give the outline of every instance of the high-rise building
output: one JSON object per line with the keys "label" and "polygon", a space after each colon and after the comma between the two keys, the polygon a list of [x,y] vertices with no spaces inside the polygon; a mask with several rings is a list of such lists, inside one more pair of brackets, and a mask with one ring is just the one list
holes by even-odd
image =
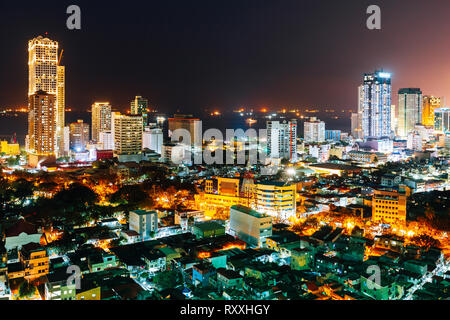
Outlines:
{"label": "high-rise building", "polygon": [[29,80],[28,97],[41,90],[49,94],[55,95],[55,105],[54,120],[56,124],[55,137],[55,148],[54,152],[59,155],[63,155],[64,135],[63,131],[65,118],[64,119],[65,107],[65,67],[59,65],[58,52],[58,42],[39,36],[29,41],[28,45],[29,59],[28,63],[29,69]]}
{"label": "high-rise building", "polygon": [[92,138],[95,142],[99,142],[99,136],[100,132],[107,131],[111,131],[111,125],[112,121],[111,114],[111,106],[109,102],[95,102],[92,106],[92,124],[91,122],[92,128]]}
{"label": "high-rise building", "polygon": [[77,122],[73,123],[70,124],[70,149],[71,149],[77,152],[80,152],[85,150],[87,145],[89,141],[89,124],[83,122],[83,120],[78,120]]}
{"label": "high-rise building", "polygon": [[297,121],[293,119],[289,121],[267,121],[267,153],[269,157],[274,158],[280,158],[287,159],[293,162],[297,161]]}
{"label": "high-rise building", "polygon": [[143,127],[142,116],[138,115],[124,115],[117,112],[112,113],[112,127],[111,131],[114,139],[114,155],[119,156],[119,158],[130,159],[138,159],[134,156],[142,155],[142,145]]}
{"label": "high-rise building", "polygon": [[58,54],[58,42],[40,36],[29,41],[28,45],[29,59],[28,65],[29,67],[29,84],[28,97],[34,94],[38,91],[44,91],[48,94],[57,95],[57,76]]}
{"label": "high-rise building", "polygon": [[434,126],[434,119],[435,121],[434,114],[435,110],[440,108],[443,107],[443,98],[431,96],[424,96],[423,99],[422,123],[423,125],[430,126]]}
{"label": "high-rise building", "polygon": [[143,149],[147,148],[154,151],[159,154],[162,154],[163,136],[163,132],[161,128],[148,128],[148,127],[144,129],[143,136]]}
{"label": "high-rise building", "polygon": [[182,144],[190,146],[196,146],[201,148],[202,144],[202,121],[193,117],[192,115],[188,115],[176,114],[173,118],[169,118],[169,137],[173,137],[172,136],[177,129],[184,129],[188,131],[190,135],[190,141],[180,141]]}
{"label": "high-rise building", "polygon": [[99,134],[99,143],[101,144],[102,148],[102,150],[113,150],[114,148],[114,138],[111,132],[112,131],[101,131]]}
{"label": "high-rise building", "polygon": [[351,134],[354,139],[361,139],[363,138],[362,129],[362,114],[358,113],[352,113],[351,116]]}
{"label": "high-rise building", "polygon": [[304,141],[308,143],[317,143],[324,142],[325,140],[325,122],[321,121],[315,117],[311,117],[309,120],[305,121],[304,126]]}
{"label": "high-rise building", "polygon": [[28,152],[37,155],[55,155],[55,138],[56,124],[55,120],[56,104],[56,98],[54,94],[48,94],[41,90],[29,96],[28,133]]}
{"label": "high-rise building", "polygon": [[134,115],[141,115],[143,119],[143,123],[145,127],[148,123],[148,100],[140,96],[136,96],[130,103],[131,107],[131,114]]}
{"label": "high-rise building", "polygon": [[57,65],[57,92],[56,96],[57,100],[56,123],[56,136],[57,152],[60,156],[64,154],[64,137],[65,115],[65,66]]}
{"label": "high-rise building", "polygon": [[391,74],[377,70],[375,73],[368,74],[364,74],[363,85],[359,87],[359,99],[358,112],[362,117],[361,121],[362,135],[364,139],[369,138],[389,137],[392,133],[391,122]]}
{"label": "high-rise building", "polygon": [[391,107],[391,127],[393,132],[395,133],[397,132],[398,120],[396,109],[396,107],[397,106],[393,105]]}
{"label": "high-rise building", "polygon": [[418,88],[403,88],[398,91],[399,102],[398,107],[398,120],[397,135],[401,137],[407,137],[409,132],[415,129],[416,124],[422,124],[422,118],[423,98],[421,90]]}
{"label": "high-rise building", "polygon": [[434,110],[434,125],[435,131],[437,131],[443,133],[450,132],[450,108],[440,108]]}

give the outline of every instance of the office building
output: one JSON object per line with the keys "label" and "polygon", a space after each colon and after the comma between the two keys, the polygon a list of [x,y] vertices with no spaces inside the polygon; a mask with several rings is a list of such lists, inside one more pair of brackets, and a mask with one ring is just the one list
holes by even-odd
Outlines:
{"label": "office building", "polygon": [[240,205],[235,205],[230,208],[230,232],[239,239],[254,247],[265,247],[266,239],[267,237],[272,235],[272,217],[266,214],[261,213],[251,209],[251,208]]}
{"label": "office building", "polygon": [[392,135],[391,120],[391,74],[377,70],[375,73],[368,74],[364,74],[364,79],[363,84],[359,88],[359,96],[358,113],[362,116],[361,124],[363,139],[370,138],[388,137]]}
{"label": "office building", "polygon": [[434,126],[435,114],[435,110],[443,107],[443,98],[431,96],[424,96],[423,99],[422,121],[422,124],[426,126]]}
{"label": "office building", "polygon": [[55,138],[53,139],[55,146],[53,152],[59,155],[63,155],[63,136],[65,105],[65,67],[60,65],[60,59],[58,59],[58,42],[40,36],[33,39],[28,42],[28,58],[29,78],[28,95],[29,97],[39,91],[43,91],[47,93],[55,96],[54,109],[54,119],[56,127],[54,132]]}
{"label": "office building", "polygon": [[257,184],[256,189],[256,209],[260,212],[275,216],[283,220],[295,215],[296,213],[296,184],[288,184],[281,182],[262,182]]}
{"label": "office building", "polygon": [[141,115],[143,119],[143,124],[145,127],[148,123],[148,100],[140,96],[136,96],[130,103],[131,107],[131,115]]}
{"label": "office building", "polygon": [[120,161],[132,161],[139,162],[142,154],[142,145],[143,127],[142,116],[138,115],[124,115],[117,112],[112,113],[112,127],[111,131],[114,139],[114,155],[118,157]]}
{"label": "office building", "polygon": [[28,152],[37,155],[55,155],[55,140],[56,124],[55,120],[56,102],[56,98],[54,94],[48,94],[42,90],[37,92],[29,96],[29,101],[28,128]]}
{"label": "office building", "polygon": [[375,190],[372,199],[372,220],[376,223],[387,223],[385,224],[406,223],[406,213],[407,197],[405,193],[401,191],[393,191]]}
{"label": "office building", "polygon": [[101,146],[103,151],[104,150],[113,150],[114,148],[114,138],[111,132],[112,131],[101,131],[99,134],[99,143]]}
{"label": "office building", "polygon": [[361,139],[363,138],[362,125],[362,114],[360,113],[352,113],[351,116],[351,134],[354,139]]}
{"label": "office building", "polygon": [[143,138],[143,149],[147,148],[154,151],[159,154],[162,154],[163,136],[163,134],[162,129],[158,128],[150,128],[146,127],[145,129],[144,127]]}
{"label": "office building", "polygon": [[442,133],[450,132],[450,108],[440,108],[434,110],[434,127],[435,131]]}
{"label": "office building", "polygon": [[86,146],[89,142],[89,124],[83,122],[83,120],[78,120],[77,122],[73,123],[70,124],[70,149],[79,152],[85,151],[86,147]]}
{"label": "office building", "polygon": [[326,140],[335,141],[340,141],[341,139],[341,130],[325,130],[325,138]]}
{"label": "office building", "polygon": [[312,117],[308,119],[310,120],[305,121],[304,126],[304,141],[308,143],[320,143],[325,141],[325,123],[314,117]]}
{"label": "office building", "polygon": [[293,162],[297,161],[297,121],[293,119],[289,121],[267,121],[267,153],[270,158],[280,158],[289,160]]}
{"label": "office building", "polygon": [[398,107],[398,120],[397,135],[400,137],[407,137],[409,132],[413,131],[416,124],[422,124],[422,118],[423,98],[421,90],[417,88],[403,88],[398,91],[399,102]]}
{"label": "office building", "polygon": [[92,120],[91,124],[92,128],[91,127],[92,133],[92,140],[98,143],[99,139],[100,132],[107,131],[111,131],[112,119],[111,106],[109,102],[95,102],[92,106],[91,112]]}
{"label": "office building", "polygon": [[154,233],[158,232],[158,215],[156,211],[146,210],[136,210],[129,213],[129,226],[130,230],[137,232],[143,238],[141,239],[146,239],[150,237]]}
{"label": "office building", "polygon": [[193,118],[192,115],[186,115],[176,114],[173,118],[169,118],[169,138],[172,138],[175,130],[180,129],[184,129],[189,133],[190,137],[190,141],[178,141],[181,143],[189,147],[194,146],[201,149],[202,143],[202,121],[199,119]]}

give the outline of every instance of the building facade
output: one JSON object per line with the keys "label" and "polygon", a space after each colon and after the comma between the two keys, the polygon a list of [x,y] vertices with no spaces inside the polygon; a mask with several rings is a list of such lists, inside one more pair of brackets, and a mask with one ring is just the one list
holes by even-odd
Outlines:
{"label": "building facade", "polygon": [[129,212],[129,226],[130,230],[135,231],[140,234],[143,239],[149,238],[152,233],[158,232],[158,215],[156,211],[146,210],[137,210]]}
{"label": "building facade", "polygon": [[247,207],[239,205],[235,205],[230,208],[230,231],[241,240],[254,247],[265,247],[266,239],[267,237],[272,235],[272,217],[266,214],[260,213]]}
{"label": "building facade", "polygon": [[372,221],[379,223],[385,223],[389,224],[402,223],[402,224],[406,223],[406,213],[407,197],[405,193],[394,191],[375,190],[372,199]]}
{"label": "building facade", "polygon": [[292,183],[292,185],[279,182],[261,182],[256,185],[256,206],[257,210],[263,213],[283,219],[287,219],[296,214],[296,185]]}
{"label": "building facade", "polygon": [[41,90],[29,96],[28,132],[28,152],[37,155],[55,155],[56,121],[55,122],[56,102],[56,96],[53,94],[49,94]]}
{"label": "building facade", "polygon": [[99,138],[100,132],[111,131],[112,117],[111,106],[109,102],[96,102],[92,105],[91,112],[92,120],[91,124],[92,128],[91,127],[92,133],[92,140],[99,143]]}
{"label": "building facade", "polygon": [[144,98],[141,96],[137,96],[131,101],[130,106],[131,111],[130,109],[132,115],[141,115],[143,120],[143,124],[145,127],[148,123],[148,100]]}
{"label": "building facade", "polygon": [[70,149],[71,149],[77,152],[81,152],[85,150],[86,146],[89,142],[89,124],[83,122],[83,120],[78,120],[77,122],[73,123],[70,124]]}
{"label": "building facade", "polygon": [[398,116],[397,131],[397,135],[401,137],[407,137],[409,132],[414,131],[415,126],[422,123],[422,116],[423,100],[422,91],[417,88],[403,88],[398,91],[399,102],[398,107]]}
{"label": "building facade", "polygon": [[287,159],[293,162],[297,161],[297,121],[293,119],[289,121],[267,121],[267,153],[269,157],[274,158],[280,158]]}
{"label": "building facade", "polygon": [[112,132],[114,140],[114,154],[117,156],[137,156],[142,154],[142,145],[143,127],[142,116],[138,115],[123,115],[117,112],[114,112],[112,118],[113,123],[112,128]]}
{"label": "building facade", "polygon": [[435,110],[440,108],[443,107],[443,98],[431,96],[424,96],[423,99],[422,121],[422,124],[426,126],[434,126],[435,114]]}
{"label": "building facade", "polygon": [[304,126],[304,141],[308,143],[320,143],[325,141],[325,122],[321,121],[315,117],[311,117],[308,121],[305,121]]}
{"label": "building facade", "polygon": [[391,74],[381,71],[377,71],[374,73],[364,75],[363,85],[359,86],[359,99],[358,112],[361,117],[361,123],[362,135],[364,139],[371,137],[379,138],[380,137],[388,137],[392,135],[391,120]]}
{"label": "building facade", "polygon": [[435,109],[434,113],[434,127],[435,131],[442,133],[450,132],[450,108],[438,108],[440,109]]}

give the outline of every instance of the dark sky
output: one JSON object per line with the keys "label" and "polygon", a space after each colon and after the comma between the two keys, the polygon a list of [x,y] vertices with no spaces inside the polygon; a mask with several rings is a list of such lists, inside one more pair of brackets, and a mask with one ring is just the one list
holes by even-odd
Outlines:
{"label": "dark sky", "polygon": [[[0,106],[26,105],[27,96],[27,40],[48,31],[50,38],[59,42],[64,51],[63,63],[66,67],[66,95],[67,105],[80,110],[87,110],[94,100],[109,100],[114,106],[128,108],[129,100],[137,94],[145,96],[162,111],[178,109],[192,112],[208,107],[228,108],[241,105],[264,106],[318,106],[357,107],[357,88],[364,73],[381,67],[393,73],[393,90],[403,87],[419,87],[427,94],[450,96],[450,2],[446,0],[338,0],[222,0],[70,1],[59,0],[55,1],[8,1],[0,0]],[[382,31],[366,30],[366,7],[371,4],[379,4],[382,10]],[[66,7],[71,4],[80,5],[82,13],[82,31],[71,31],[66,28]]]}

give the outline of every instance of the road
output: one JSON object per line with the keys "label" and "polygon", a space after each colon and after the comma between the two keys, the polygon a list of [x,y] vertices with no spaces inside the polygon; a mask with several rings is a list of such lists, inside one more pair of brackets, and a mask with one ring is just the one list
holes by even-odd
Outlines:
{"label": "road", "polygon": [[450,264],[450,260],[444,260],[444,261],[437,265],[437,267],[431,272],[427,272],[418,284],[414,285],[408,292],[404,299],[405,300],[412,300],[414,293],[418,290],[422,289],[425,284],[431,282],[433,276],[437,275],[441,273],[445,273],[449,270]]}

